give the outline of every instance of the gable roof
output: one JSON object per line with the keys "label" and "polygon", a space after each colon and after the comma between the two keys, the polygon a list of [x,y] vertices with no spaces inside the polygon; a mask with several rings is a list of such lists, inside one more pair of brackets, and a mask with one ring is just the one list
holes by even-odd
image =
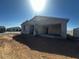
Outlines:
{"label": "gable roof", "polygon": [[25,23],[30,24],[39,24],[43,25],[48,24],[56,24],[60,23],[58,24],[62,23],[66,23],[70,20],[68,19],[61,18],[53,17],[41,16],[36,16],[34,17],[30,20],[23,23],[27,24]]}

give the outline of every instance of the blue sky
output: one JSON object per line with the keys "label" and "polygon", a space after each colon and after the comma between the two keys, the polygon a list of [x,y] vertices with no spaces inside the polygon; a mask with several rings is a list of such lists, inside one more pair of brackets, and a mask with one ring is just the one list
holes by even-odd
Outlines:
{"label": "blue sky", "polygon": [[[34,16],[38,14],[36,14],[34,13],[30,5],[29,0],[0,0],[0,25],[2,25],[8,27],[20,26],[20,24],[26,20],[28,20],[32,18]],[[39,15],[48,16],[57,17],[64,18],[68,18],[69,20],[68,25],[68,29],[70,29],[74,28],[79,27],[79,0],[47,0],[47,3],[45,8]]]}

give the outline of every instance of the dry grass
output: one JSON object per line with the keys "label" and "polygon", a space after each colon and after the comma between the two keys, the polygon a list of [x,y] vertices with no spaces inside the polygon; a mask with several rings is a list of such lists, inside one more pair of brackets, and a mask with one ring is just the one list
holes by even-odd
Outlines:
{"label": "dry grass", "polygon": [[42,52],[36,50],[32,50],[32,49],[27,46],[29,45],[25,45],[12,39],[12,37],[16,34],[7,34],[5,35],[1,35],[0,38],[0,59],[77,59],[72,57],[56,54],[52,53]]}
{"label": "dry grass", "polygon": [[14,41],[10,41],[2,40],[0,46],[0,59],[27,59],[25,58],[30,59],[30,50],[29,52],[30,49],[29,48],[22,45]]}
{"label": "dry grass", "polygon": [[13,40],[12,39],[12,35],[2,35],[4,36],[0,36],[0,59],[31,59],[30,56],[30,50],[29,52],[30,48],[24,45]]}

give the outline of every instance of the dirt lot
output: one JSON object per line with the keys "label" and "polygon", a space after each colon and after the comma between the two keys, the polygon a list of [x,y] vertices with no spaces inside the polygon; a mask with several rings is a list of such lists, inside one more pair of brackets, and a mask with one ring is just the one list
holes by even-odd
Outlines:
{"label": "dirt lot", "polygon": [[79,55],[78,44],[77,45],[78,41],[70,40],[59,39],[53,38],[49,38],[37,36],[36,37],[29,35],[20,35],[20,33],[9,33],[1,35],[0,36],[0,59],[79,59]]}

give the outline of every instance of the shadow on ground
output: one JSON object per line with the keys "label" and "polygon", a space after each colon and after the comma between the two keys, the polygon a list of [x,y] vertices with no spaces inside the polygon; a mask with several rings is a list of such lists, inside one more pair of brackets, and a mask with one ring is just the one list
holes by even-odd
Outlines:
{"label": "shadow on ground", "polygon": [[70,57],[79,58],[79,52],[77,48],[78,47],[77,44],[78,42],[75,41],[70,39],[69,41],[70,36],[67,41],[65,38],[65,40],[63,39],[49,38],[39,36],[25,35],[21,34],[23,35],[17,35],[12,38],[15,39],[15,40],[28,46],[33,50],[37,50],[38,51],[50,53],[55,54],[62,55]]}

